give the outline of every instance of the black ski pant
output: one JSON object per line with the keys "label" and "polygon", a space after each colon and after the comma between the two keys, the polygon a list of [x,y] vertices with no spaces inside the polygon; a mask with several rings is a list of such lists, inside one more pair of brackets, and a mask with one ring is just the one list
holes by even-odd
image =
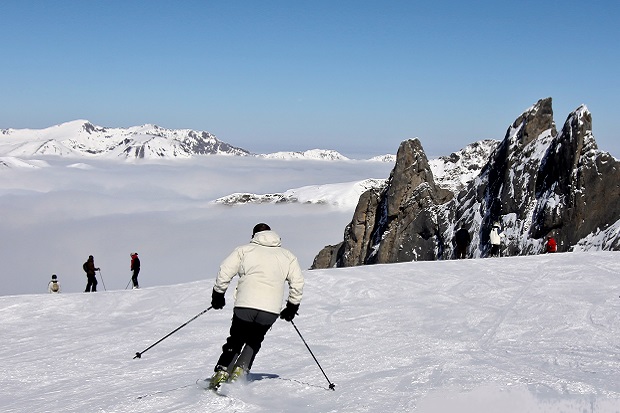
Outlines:
{"label": "black ski pant", "polygon": [[133,270],[133,274],[131,279],[133,284],[133,287],[137,288],[139,287],[138,282],[138,275],[140,271],[138,268],[137,270]]}
{"label": "black ski pant", "polygon": [[463,259],[467,258],[467,245],[461,245],[457,244],[456,249],[456,258],[459,259]]}
{"label": "black ski pant", "polygon": [[267,332],[278,318],[278,314],[247,308],[234,308],[232,323],[230,329],[230,334],[222,348],[222,353],[218,360],[215,371],[225,368],[230,372],[234,366],[240,366],[246,371],[250,370]]}
{"label": "black ski pant", "polygon": [[501,253],[500,250],[500,246],[496,244],[493,244],[491,245],[490,256],[495,257],[500,257]]}
{"label": "black ski pant", "polygon": [[87,277],[87,283],[86,287],[85,292],[96,292],[96,287],[98,283],[95,274],[88,274]]}

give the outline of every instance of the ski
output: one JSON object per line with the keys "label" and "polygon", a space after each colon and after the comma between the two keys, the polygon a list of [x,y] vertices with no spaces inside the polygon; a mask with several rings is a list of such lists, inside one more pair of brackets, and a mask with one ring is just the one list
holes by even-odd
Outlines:
{"label": "ski", "polygon": [[194,385],[192,384],[188,384],[186,385],[180,386],[164,390],[155,391],[151,393],[149,393],[136,397],[136,399],[142,399],[150,397],[157,395],[175,391],[178,390],[192,386]]}
{"label": "ski", "polygon": [[221,396],[225,396],[225,394],[217,391],[221,388],[221,384],[216,387],[211,387],[209,378],[205,379],[197,379],[194,384],[188,384],[167,389],[163,390],[159,390],[144,394],[136,397],[136,399],[143,399],[151,397],[158,395],[172,392],[186,388],[196,385],[202,389],[206,390],[210,390],[217,394]]}
{"label": "ski", "polygon": [[222,392],[222,385],[226,383],[220,383],[214,387],[211,383],[210,377],[206,379],[199,379],[196,381],[196,385],[202,389],[211,391],[212,392],[217,395],[222,397],[226,397],[227,395],[228,394]]}

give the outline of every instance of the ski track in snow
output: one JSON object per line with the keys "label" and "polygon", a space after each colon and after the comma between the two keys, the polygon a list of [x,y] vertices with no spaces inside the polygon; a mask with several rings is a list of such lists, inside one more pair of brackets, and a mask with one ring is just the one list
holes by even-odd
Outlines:
{"label": "ski track in snow", "polygon": [[275,412],[444,412],[555,412],[566,411],[617,412],[620,399],[620,309],[617,253],[568,253],[536,256],[393,264],[305,272],[307,283],[296,324],[337,390],[329,391],[327,381],[291,325],[279,320],[268,334],[253,370],[254,381],[223,386],[222,396],[198,387],[195,380],[208,377],[228,332],[232,308],[232,289],[227,295],[227,306],[221,311],[210,310],[135,360],[135,355],[209,306],[213,279],[177,285],[107,292],[27,295],[0,297],[0,327],[4,339],[1,344],[0,409],[4,412]]}

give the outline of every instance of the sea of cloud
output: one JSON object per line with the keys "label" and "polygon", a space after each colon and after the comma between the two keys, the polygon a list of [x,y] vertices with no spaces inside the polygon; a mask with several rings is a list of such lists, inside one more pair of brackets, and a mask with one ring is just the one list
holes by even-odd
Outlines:
{"label": "sea of cloud", "polygon": [[[386,179],[394,164],[361,160],[335,161],[285,160],[227,156],[206,156],[185,160],[163,161],[111,161],[46,157],[34,160],[3,159],[6,166],[0,169],[0,269],[3,285],[0,295],[43,293],[52,274],[57,274],[64,291],[71,292],[83,291],[87,280],[81,266],[89,255],[94,255],[101,289],[125,289],[130,281],[130,252],[138,252],[142,262],[140,282],[143,286],[183,283],[213,277],[222,259],[236,246],[249,241],[252,227],[259,222],[267,222],[283,238],[283,244],[297,255],[303,268],[308,268],[321,247],[341,241],[345,226],[352,217],[354,202],[338,198],[355,196],[353,191],[343,191],[343,184],[370,178]],[[226,206],[213,203],[215,199],[234,193],[270,194],[315,185],[329,202],[318,204],[269,204]]]}

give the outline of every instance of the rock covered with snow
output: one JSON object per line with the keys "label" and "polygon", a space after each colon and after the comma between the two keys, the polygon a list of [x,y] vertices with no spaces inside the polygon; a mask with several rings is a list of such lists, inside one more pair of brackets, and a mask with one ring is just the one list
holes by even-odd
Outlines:
{"label": "rock covered with snow", "polygon": [[[453,235],[462,224],[469,230],[472,240],[468,253],[472,257],[487,257],[490,249],[489,234],[492,222],[499,222],[504,230],[503,254],[528,255],[542,252],[546,236],[554,236],[561,252],[584,248],[584,239],[595,239],[599,249],[618,249],[619,235],[616,229],[620,217],[620,162],[607,153],[598,150],[592,134],[591,114],[583,104],[569,115],[560,133],[555,128],[551,98],[546,98],[529,108],[511,124],[502,142],[486,141],[472,145],[455,154],[432,163],[428,161],[418,140],[404,141],[399,149],[395,166],[385,189],[369,191],[361,196],[351,223],[346,228],[342,243],[325,247],[316,257],[313,268],[422,260],[448,259],[454,256]],[[469,161],[465,154],[472,154]]]}
{"label": "rock covered with snow", "polygon": [[357,203],[361,194],[371,189],[376,189],[383,188],[386,183],[386,179],[370,179],[353,182],[307,186],[288,190],[282,193],[266,194],[238,193],[219,198],[214,202],[220,204],[232,206],[246,204],[279,203],[324,204],[345,209],[353,209]]}
{"label": "rock covered with snow", "polygon": [[441,187],[457,192],[465,188],[469,182],[479,175],[483,167],[489,159],[492,153],[501,141],[493,140],[482,140],[471,144],[460,150],[448,156],[444,156],[434,159],[428,161],[437,184]]}
{"label": "rock covered with snow", "polygon": [[278,159],[291,160],[298,159],[321,160],[348,160],[348,158],[336,151],[332,150],[314,149],[309,150],[292,152],[278,152],[266,154],[262,154],[258,155],[258,156],[270,159]]}
{"label": "rock covered with snow", "polygon": [[390,162],[395,163],[396,159],[396,155],[392,154],[385,154],[383,155],[375,156],[370,158],[369,160],[371,161],[380,162]]}

